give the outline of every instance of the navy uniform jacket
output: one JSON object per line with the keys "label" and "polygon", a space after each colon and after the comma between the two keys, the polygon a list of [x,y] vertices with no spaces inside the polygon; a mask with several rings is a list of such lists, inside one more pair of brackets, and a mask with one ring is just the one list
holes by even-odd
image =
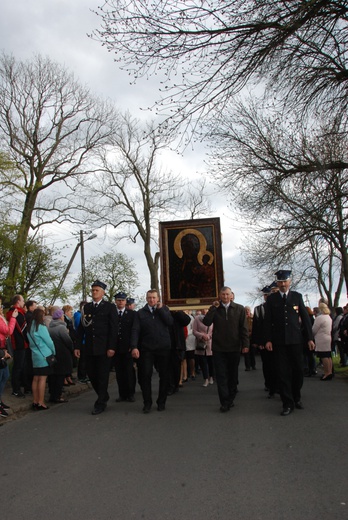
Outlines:
{"label": "navy uniform jacket", "polygon": [[[312,328],[309,316],[304,304],[303,299],[301,294],[295,291],[290,290],[287,297],[285,305],[282,297],[282,293],[278,292],[269,295],[265,304],[264,330],[265,342],[272,342],[272,344],[279,345],[302,344],[304,336],[306,341],[313,340]],[[301,331],[301,321],[303,329]]]}
{"label": "navy uniform jacket", "polygon": [[[116,350],[117,338],[117,310],[115,305],[107,301],[102,300],[95,310],[93,302],[88,303],[84,306],[83,313],[78,332],[77,348],[84,348],[87,355],[105,355],[108,350]],[[83,340],[85,341],[83,345]]]}
{"label": "navy uniform jacket", "polygon": [[[116,352],[124,354],[130,351],[131,345],[131,333],[136,313],[136,311],[128,309],[125,309],[123,313],[121,318],[117,315],[118,325],[118,334],[116,348]],[[119,312],[117,309],[117,313]]]}
{"label": "navy uniform jacket", "polygon": [[245,309],[242,305],[233,302],[232,301],[226,311],[225,307],[220,303],[220,307],[211,306],[207,313],[203,319],[203,323],[208,327],[212,324],[214,324],[212,338],[212,350],[219,352],[240,352],[242,348],[249,348],[249,334],[246,316]]}
{"label": "navy uniform jacket", "polygon": [[174,321],[168,307],[163,306],[152,313],[147,304],[141,309],[135,313],[135,315],[131,339],[131,344],[132,348],[137,348],[142,351],[171,350],[171,340],[169,328],[172,326]]}

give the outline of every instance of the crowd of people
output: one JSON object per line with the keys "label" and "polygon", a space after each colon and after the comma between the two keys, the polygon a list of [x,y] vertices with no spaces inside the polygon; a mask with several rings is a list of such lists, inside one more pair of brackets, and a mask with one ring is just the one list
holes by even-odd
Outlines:
{"label": "crowd of people", "polygon": [[75,314],[71,305],[45,309],[33,300],[25,301],[22,295],[15,295],[5,316],[1,305],[0,319],[0,417],[7,418],[9,406],[1,399],[10,374],[8,364],[12,364],[11,380],[12,396],[22,399],[31,394],[33,411],[48,410],[45,398],[48,389],[49,403],[67,403],[64,393],[64,386],[74,385],[73,370],[77,369],[78,382],[91,384],[97,396],[91,412],[96,415],[104,412],[110,397],[108,388],[111,371],[115,371],[118,390],[117,403],[125,402],[134,403],[137,382],[142,392],[144,414],[150,413],[153,405],[152,377],[155,370],[158,374],[159,382],[156,403],[159,413],[165,410],[168,397],[201,374],[203,388],[216,383],[221,412],[228,412],[233,406],[238,391],[240,359],[243,355],[245,371],[257,370],[256,364],[261,361],[265,385],[270,400],[279,392],[282,403],[281,416],[287,416],[295,410],[304,408],[301,396],[303,378],[316,376],[318,363],[323,369],[322,382],[331,381],[334,376],[332,354],[340,355],[340,366],[347,366],[348,342],[348,305],[331,310],[323,299],[313,310],[305,306],[301,294],[291,289],[291,271],[281,270],[275,274],[276,280],[261,290],[265,300],[252,311],[234,301],[234,294],[229,287],[222,287],[218,298],[208,309],[190,310],[171,310],[161,302],[157,290],[149,290],[146,295],[146,305],[135,311],[135,301],[122,291],[115,294],[113,303],[104,299],[106,285],[97,279],[91,286],[92,302],[82,302]]}

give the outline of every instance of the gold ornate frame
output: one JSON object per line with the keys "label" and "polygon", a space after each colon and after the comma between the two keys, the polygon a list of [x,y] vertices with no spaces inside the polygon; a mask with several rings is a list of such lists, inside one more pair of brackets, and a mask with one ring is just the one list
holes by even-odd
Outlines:
{"label": "gold ornate frame", "polygon": [[223,275],[221,241],[220,218],[204,219],[163,222],[159,223],[161,268],[162,301],[172,309],[200,309],[205,308],[218,298],[219,291],[223,284]]}

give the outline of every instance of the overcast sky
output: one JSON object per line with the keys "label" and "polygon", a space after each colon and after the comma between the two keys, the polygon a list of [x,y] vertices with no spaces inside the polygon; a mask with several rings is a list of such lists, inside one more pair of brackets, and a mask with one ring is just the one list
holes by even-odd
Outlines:
{"label": "overcast sky", "polygon": [[[94,93],[113,99],[118,107],[129,110],[133,116],[152,119],[153,114],[139,110],[151,105],[159,96],[154,80],[141,80],[134,86],[129,85],[131,79],[125,71],[121,71],[110,53],[97,42],[86,36],[99,26],[99,18],[90,10],[97,9],[98,4],[93,0],[16,0],[12,2],[1,2],[0,41],[0,49],[6,53],[12,53],[17,60],[31,58],[36,54],[44,55],[74,71],[76,77],[82,83],[87,84]],[[223,237],[223,260],[226,284],[232,287],[236,295],[236,301],[248,306],[254,300],[250,296],[260,284],[257,275],[243,267],[239,252],[240,236],[227,205],[222,196],[216,195],[212,201],[212,217],[220,217]],[[187,176],[204,171],[204,151],[201,146],[192,150],[187,150],[183,156],[173,153],[166,159],[174,173],[181,173]],[[141,284],[136,293],[141,294],[148,289],[149,277],[142,251],[142,243],[136,245],[125,243],[118,249],[127,254],[135,260]],[[52,242],[66,243],[72,245],[67,251],[67,262],[77,242],[72,234],[71,225],[50,226]],[[86,243],[86,258],[98,254],[108,247],[102,240],[103,233],[100,231],[100,238]],[[73,264],[71,278],[80,271],[79,257]]]}

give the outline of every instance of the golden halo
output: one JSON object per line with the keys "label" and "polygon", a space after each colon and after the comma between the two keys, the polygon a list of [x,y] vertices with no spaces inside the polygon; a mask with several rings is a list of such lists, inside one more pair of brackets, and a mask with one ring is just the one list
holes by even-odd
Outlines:
{"label": "golden halo", "polygon": [[182,247],[181,246],[181,242],[183,237],[189,234],[193,234],[197,237],[199,241],[200,247],[199,251],[197,255],[197,259],[200,264],[203,265],[203,259],[202,261],[204,255],[208,255],[209,259],[208,263],[211,265],[214,259],[213,254],[209,251],[207,251],[207,243],[205,238],[203,234],[199,231],[195,229],[185,229],[179,233],[176,237],[174,241],[174,250],[176,254],[179,258],[183,257]]}

